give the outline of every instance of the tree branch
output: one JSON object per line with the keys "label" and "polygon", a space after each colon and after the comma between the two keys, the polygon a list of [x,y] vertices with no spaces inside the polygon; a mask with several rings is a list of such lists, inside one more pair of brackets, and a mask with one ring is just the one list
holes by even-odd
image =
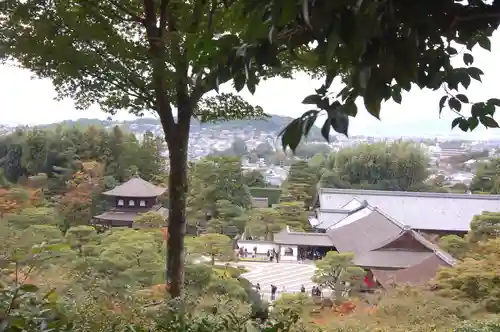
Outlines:
{"label": "tree branch", "polygon": [[[157,26],[157,18],[155,8],[154,0],[143,0],[143,4],[145,16],[144,24],[149,45],[149,52],[151,56],[152,68],[152,81],[156,97],[156,111],[160,118],[167,140],[169,142],[175,127],[175,122],[173,117],[171,105],[167,93],[166,85],[165,50],[165,41],[161,38],[162,33]],[[160,17],[164,17],[164,22],[166,22],[167,8],[163,6],[169,5],[167,0],[163,0],[159,7],[164,10],[160,13]]]}
{"label": "tree branch", "polygon": [[135,22],[142,23],[144,22],[144,18],[141,17],[132,11],[121,4],[120,1],[112,0],[107,0],[118,9],[125,13],[127,15],[131,17],[131,21]]}
{"label": "tree branch", "polygon": [[159,32],[159,38],[163,38],[163,34],[167,26],[167,9],[169,2],[169,0],[162,0],[160,4],[160,13]]}
{"label": "tree branch", "polygon": [[[154,105],[154,100],[147,89],[143,85],[142,87],[131,77],[127,75],[127,81],[137,89],[141,91],[143,94],[142,96],[138,94],[130,94],[137,98],[142,98],[150,103],[150,105]],[[98,48],[93,46],[88,40],[85,44],[100,56],[103,60],[108,62],[108,67],[111,67],[119,61],[115,58],[114,63],[113,61],[109,62],[107,61],[108,56],[113,56],[109,53],[105,53]],[[130,73],[130,76],[135,72],[122,63],[118,63],[123,68],[125,72]],[[128,88],[124,91],[131,91]],[[112,83],[108,81],[108,83]],[[90,73],[89,71],[86,72]]]}

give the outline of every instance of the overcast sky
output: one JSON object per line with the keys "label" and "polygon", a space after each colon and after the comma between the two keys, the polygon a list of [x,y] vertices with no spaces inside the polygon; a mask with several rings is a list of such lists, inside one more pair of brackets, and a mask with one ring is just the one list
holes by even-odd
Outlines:
{"label": "overcast sky", "polygon": [[[33,78],[29,71],[7,66],[0,66],[0,124],[28,124],[51,123],[67,119],[88,118],[107,118],[107,114],[101,112],[97,106],[85,111],[79,111],[75,109],[71,100],[54,101],[55,93],[50,81]],[[450,123],[454,116],[448,112],[439,118],[438,113],[438,104],[442,92],[419,91],[416,87],[411,92],[403,94],[403,103],[400,105],[390,102],[383,104],[381,114],[382,122],[371,117],[361,105],[357,118],[351,122],[351,134],[421,135],[429,135],[450,133]],[[299,75],[293,80],[275,79],[262,83],[253,97],[248,91],[241,93],[248,101],[262,106],[267,113],[298,117],[308,108],[300,103],[304,97],[314,92],[321,83],[310,80],[306,75]],[[500,34],[498,30],[492,39],[492,53],[476,48],[472,51],[476,60],[474,64],[485,72],[482,83],[472,83],[467,94],[471,101],[480,101],[493,97],[500,97],[499,83],[500,71]],[[500,134],[500,130],[478,130],[475,136],[483,137]],[[127,113],[119,112],[113,119],[122,120],[134,118]],[[457,129],[453,133],[459,133]]]}

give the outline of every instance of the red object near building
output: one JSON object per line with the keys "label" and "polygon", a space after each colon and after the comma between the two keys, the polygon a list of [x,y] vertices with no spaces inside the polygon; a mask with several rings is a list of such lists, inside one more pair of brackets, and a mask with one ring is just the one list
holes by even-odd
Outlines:
{"label": "red object near building", "polygon": [[368,277],[370,276],[365,276],[364,278],[364,282],[365,286],[368,286],[366,287],[371,288],[375,286],[375,285],[374,281],[370,278]]}
{"label": "red object near building", "polygon": [[162,233],[163,232],[165,239],[166,242],[168,239],[168,227],[164,227],[162,228],[161,229]]}

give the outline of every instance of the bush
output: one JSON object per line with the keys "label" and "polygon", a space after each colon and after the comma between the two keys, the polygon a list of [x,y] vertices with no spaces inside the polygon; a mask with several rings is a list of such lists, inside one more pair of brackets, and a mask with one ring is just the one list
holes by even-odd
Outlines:
{"label": "bush", "polygon": [[433,293],[421,289],[405,287],[383,294],[379,294],[380,298],[375,307],[368,305],[363,307],[360,303],[353,314],[340,317],[332,313],[330,321],[322,322],[333,330],[337,329],[344,332],[350,331],[363,332],[381,331],[402,332],[409,332],[450,331],[450,328],[464,320],[469,319],[476,310],[475,306],[465,301],[454,300],[441,297]]}
{"label": "bush", "polygon": [[500,318],[495,318],[497,319],[484,320],[468,321],[460,324],[452,331],[457,332],[500,332]]}

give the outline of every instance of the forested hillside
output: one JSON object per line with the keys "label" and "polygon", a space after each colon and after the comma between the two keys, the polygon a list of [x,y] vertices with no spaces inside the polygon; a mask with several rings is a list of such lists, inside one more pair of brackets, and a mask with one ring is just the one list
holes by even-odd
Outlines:
{"label": "forested hillside", "polygon": [[138,172],[147,180],[152,179],[159,171],[163,171],[165,166],[164,159],[160,154],[163,149],[163,141],[148,132],[140,143],[134,134],[121,130],[118,126],[107,130],[92,126],[82,130],[76,127],[60,127],[54,130],[34,129],[19,129],[8,135],[0,137],[0,166],[3,171],[3,176],[8,182],[16,183],[22,178],[44,174],[52,181],[62,175],[75,171],[83,161],[96,161],[105,165],[104,176],[111,176],[116,182],[121,182]]}
{"label": "forested hillside", "polygon": [[[284,116],[272,115],[265,119],[237,120],[203,123],[195,119],[191,123],[191,132],[195,133],[203,129],[209,131],[213,130],[215,132],[223,130],[231,131],[238,130],[242,130],[258,132],[272,133],[277,134],[291,122],[293,118]],[[161,134],[162,128],[158,119],[145,117],[133,120],[125,121],[105,120],[82,118],[75,120],[68,120],[58,123],[39,125],[35,127],[42,129],[54,130],[60,126],[67,128],[77,128],[84,129],[90,126],[98,128],[111,128],[118,126],[125,131],[140,134],[150,131],[156,134]],[[312,128],[309,139],[311,141],[323,141],[319,128]]]}

